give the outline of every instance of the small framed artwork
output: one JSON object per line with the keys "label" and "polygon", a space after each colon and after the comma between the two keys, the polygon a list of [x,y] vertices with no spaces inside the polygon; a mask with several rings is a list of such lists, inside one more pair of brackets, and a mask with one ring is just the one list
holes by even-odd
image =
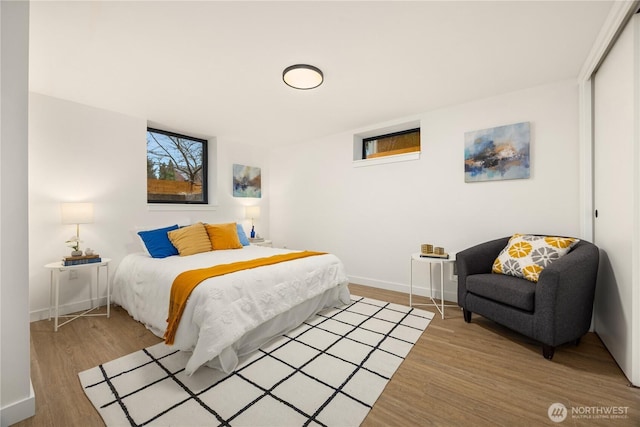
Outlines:
{"label": "small framed artwork", "polygon": [[188,136],[157,129],[147,128],[147,203],[208,204],[207,176],[207,140]]}
{"label": "small framed artwork", "polygon": [[261,168],[236,164],[235,164],[233,166],[233,197],[244,197],[261,198]]}
{"label": "small framed artwork", "polygon": [[526,179],[530,177],[530,122],[524,122],[474,131],[465,133],[465,148],[464,152],[465,182],[520,179]]}

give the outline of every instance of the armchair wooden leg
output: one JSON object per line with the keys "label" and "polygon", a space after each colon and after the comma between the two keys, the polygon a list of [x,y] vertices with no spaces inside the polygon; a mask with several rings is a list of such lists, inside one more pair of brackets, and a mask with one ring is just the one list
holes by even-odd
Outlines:
{"label": "armchair wooden leg", "polygon": [[464,320],[466,323],[470,323],[471,321],[472,312],[468,310],[463,308],[463,312]]}
{"label": "armchair wooden leg", "polygon": [[553,356],[554,356],[555,348],[556,347],[544,344],[543,345],[543,357],[549,360],[552,360]]}

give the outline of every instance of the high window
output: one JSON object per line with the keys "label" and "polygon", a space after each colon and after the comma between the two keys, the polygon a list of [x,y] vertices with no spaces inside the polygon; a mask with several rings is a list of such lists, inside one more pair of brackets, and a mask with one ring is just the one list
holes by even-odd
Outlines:
{"label": "high window", "polygon": [[420,128],[416,128],[377,136],[364,138],[362,141],[362,159],[370,159],[388,156],[411,153],[420,151]]}

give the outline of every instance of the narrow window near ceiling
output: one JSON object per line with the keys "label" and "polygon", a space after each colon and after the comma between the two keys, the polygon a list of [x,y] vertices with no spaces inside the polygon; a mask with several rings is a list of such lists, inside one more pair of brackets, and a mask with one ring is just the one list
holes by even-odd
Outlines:
{"label": "narrow window near ceiling", "polygon": [[393,124],[375,129],[364,130],[353,135],[353,167],[365,167],[400,162],[419,160],[422,152],[421,131],[422,126],[420,120],[412,120],[414,121]]}
{"label": "narrow window near ceiling", "polygon": [[362,159],[371,159],[383,157],[416,152],[420,152],[420,128],[413,129],[365,138],[362,141]]}

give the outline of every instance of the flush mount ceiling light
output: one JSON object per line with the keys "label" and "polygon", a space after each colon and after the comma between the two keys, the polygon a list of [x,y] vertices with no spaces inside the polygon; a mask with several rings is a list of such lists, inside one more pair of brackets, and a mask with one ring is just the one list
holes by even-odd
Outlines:
{"label": "flush mount ceiling light", "polygon": [[323,80],[323,74],[321,70],[315,66],[304,64],[297,64],[285,68],[282,75],[283,80],[287,85],[296,89],[306,90],[315,88],[322,84]]}

